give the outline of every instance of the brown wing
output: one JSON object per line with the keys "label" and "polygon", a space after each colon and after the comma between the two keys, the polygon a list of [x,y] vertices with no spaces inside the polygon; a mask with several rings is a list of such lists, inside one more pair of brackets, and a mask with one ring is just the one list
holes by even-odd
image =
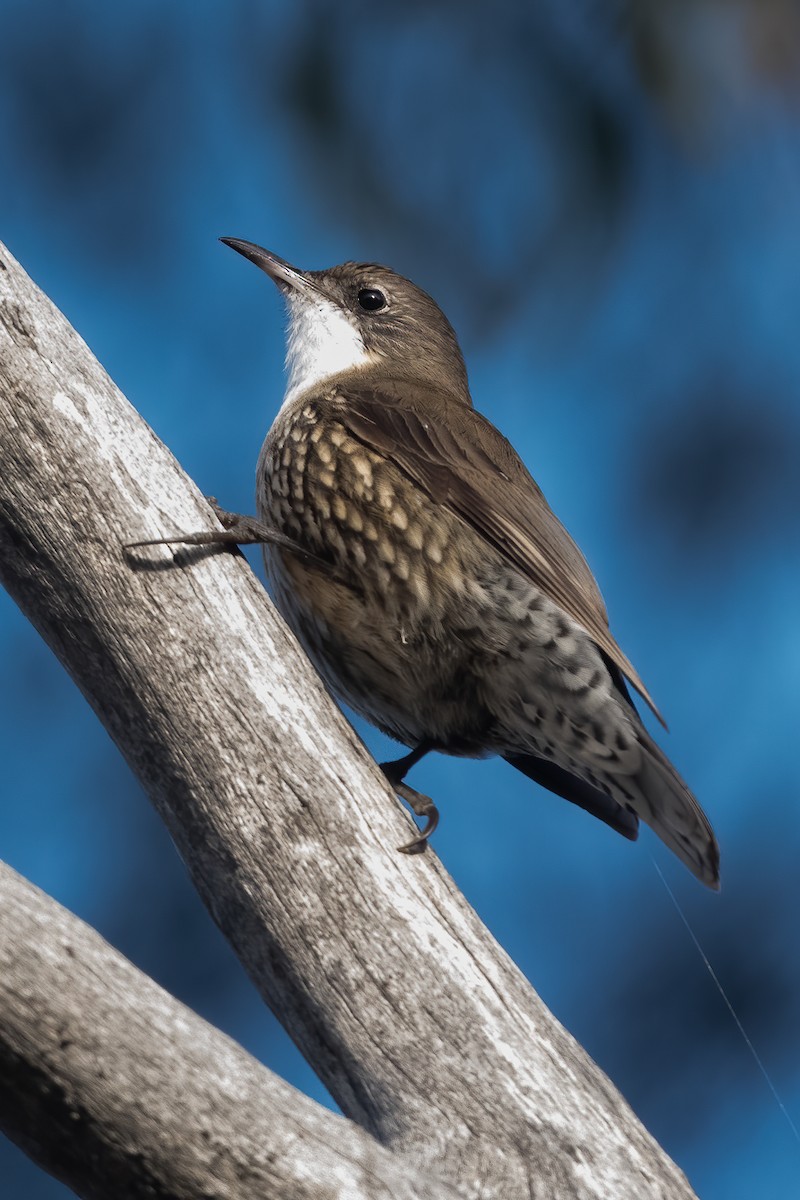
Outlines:
{"label": "brown wing", "polygon": [[581,626],[637,690],[663,724],[663,719],[639,676],[610,633],[606,609],[596,583],[583,556],[547,504],[543,494],[508,441],[481,414],[459,401],[449,399],[440,392],[404,381],[381,381],[380,387],[339,387],[335,398],[338,417],[356,438],[388,458],[438,504],[446,504]]}

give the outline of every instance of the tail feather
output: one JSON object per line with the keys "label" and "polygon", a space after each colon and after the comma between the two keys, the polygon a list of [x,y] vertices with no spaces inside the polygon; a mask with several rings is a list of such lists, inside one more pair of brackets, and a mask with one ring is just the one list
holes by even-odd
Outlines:
{"label": "tail feather", "polygon": [[504,756],[507,762],[537,783],[583,809],[608,825],[618,833],[632,841],[637,839],[639,824],[637,816],[627,805],[621,804],[609,795],[549,760],[541,759],[531,754],[509,754]]}
{"label": "tail feather", "polygon": [[642,752],[641,766],[637,774],[624,780],[610,778],[610,782],[632,790],[631,804],[641,819],[649,825],[664,843],[702,883],[715,890],[719,890],[719,848],[709,821],[695,798],[669,761],[642,726],[637,732]]}
{"label": "tail feather", "polygon": [[607,791],[593,785],[550,760],[541,759],[531,754],[505,754],[505,760],[535,782],[588,812],[631,841],[638,837],[639,818],[647,823],[664,843],[702,883],[714,890],[719,890],[719,849],[710,824],[696,800],[664,754],[640,724],[636,731],[641,751],[640,765],[636,774],[625,775],[600,772],[595,765],[594,773]]}
{"label": "tail feather", "polygon": [[642,764],[637,775],[623,780],[606,777],[613,790],[615,784],[627,794],[633,782],[635,794],[631,799],[631,806],[700,881],[714,890],[719,890],[719,848],[710,824],[699,804],[666,756],[645,730],[637,713],[624,678],[618,667],[604,655],[605,662],[617,690],[633,714],[642,755]]}

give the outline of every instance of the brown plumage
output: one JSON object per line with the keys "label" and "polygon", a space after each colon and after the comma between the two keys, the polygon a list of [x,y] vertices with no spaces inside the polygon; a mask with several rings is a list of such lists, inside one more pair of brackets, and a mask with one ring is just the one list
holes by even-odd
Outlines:
{"label": "brown plumage", "polygon": [[437,504],[445,505],[473,528],[592,636],[596,643],[628,679],[664,725],[663,720],[640,677],[611,634],[604,602],[586,560],[547,504],[544,495],[509,442],[480,412],[439,394],[435,410],[429,400],[429,388],[383,380],[376,390],[348,390],[344,406],[344,423],[363,443],[381,451]]}
{"label": "brown plumage", "polygon": [[417,796],[400,782],[406,769],[429,748],[462,755],[500,754],[523,773],[589,811],[630,839],[636,837],[640,816],[706,885],[718,885],[718,850],[710,826],[695,799],[641,723],[624,685],[627,679],[661,719],[647,689],[609,630],[606,608],[586,562],[511,445],[472,405],[456,335],[434,302],[411,282],[374,264],[346,264],[326,272],[299,272],[256,246],[230,241],[278,281],[289,303],[289,377],[286,400],[266,440],[258,470],[259,516],[308,556],[268,544],[264,551],[277,602],[331,688],[372,722],[415,750],[388,774],[403,795]]}

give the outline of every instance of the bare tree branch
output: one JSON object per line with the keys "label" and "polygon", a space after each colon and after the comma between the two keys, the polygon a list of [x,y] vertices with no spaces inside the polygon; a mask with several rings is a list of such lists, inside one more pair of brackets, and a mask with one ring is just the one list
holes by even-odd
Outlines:
{"label": "bare tree branch", "polygon": [[3,936],[0,940],[0,1120],[12,1137],[51,1172],[89,1198],[128,1197],[235,1200],[245,1196],[279,1200],[395,1200],[455,1200],[455,1190],[409,1168],[353,1124],[320,1107],[260,1065],[240,1047],[167,994],[88,927],[6,866],[0,863],[0,904],[3,914]]}
{"label": "bare tree branch", "polygon": [[155,550],[144,569],[133,570],[119,543],[208,526],[210,512],[169,453],[133,411],[62,317],[0,246],[0,578],[84,691],[161,812],[204,900],[255,982],[345,1112],[382,1142],[455,1184],[469,1197],[636,1198],[691,1197],[686,1180],[646,1132],[608,1080],[556,1021],[478,920],[431,852],[408,858],[395,850],[408,836],[407,820],[365,750],[329,699],[244,561],[226,552],[182,551],[178,570],[167,551]]}

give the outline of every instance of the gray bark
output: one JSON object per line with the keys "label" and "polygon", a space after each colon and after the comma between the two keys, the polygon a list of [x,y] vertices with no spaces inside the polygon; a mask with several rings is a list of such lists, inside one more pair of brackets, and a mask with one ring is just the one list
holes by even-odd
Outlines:
{"label": "gray bark", "polygon": [[408,820],[359,741],[331,701],[243,559],[226,552],[154,550],[133,565],[120,550],[121,542],[210,527],[210,511],[174,459],[134,412],[64,319],[0,246],[0,579],[64,663],[111,733],[165,820],[202,897],[260,990],[347,1115],[380,1141],[475,1198],[690,1198],[688,1185],[603,1074],[554,1018],[472,912],[432,852],[409,857],[395,851],[408,837]]}
{"label": "gray bark", "polygon": [[259,1064],[239,1046],[168,995],[89,928],[6,866],[0,863],[0,906],[3,916],[0,950],[0,1106],[7,1132],[36,1160],[83,1195],[100,1200],[123,1197],[237,1200],[244,1196],[273,1200],[456,1200],[455,1190],[407,1166],[358,1127],[315,1104]]}

